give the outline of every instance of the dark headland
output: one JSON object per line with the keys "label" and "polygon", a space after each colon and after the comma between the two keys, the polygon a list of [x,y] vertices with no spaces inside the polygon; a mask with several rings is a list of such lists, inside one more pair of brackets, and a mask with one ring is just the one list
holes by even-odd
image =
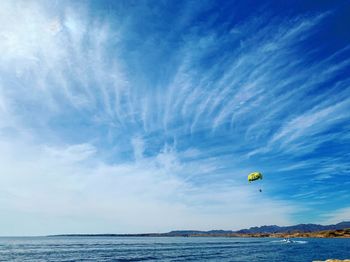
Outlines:
{"label": "dark headland", "polygon": [[257,227],[252,227],[248,229],[243,229],[235,231],[229,230],[212,230],[208,231],[188,230],[182,230],[172,231],[165,233],[152,233],[130,234],[69,234],[51,235],[48,237],[58,237],[62,236],[77,237],[265,237],[288,238],[300,237],[305,238],[309,237],[316,238],[350,238],[350,221],[349,221],[331,225],[305,224],[300,224],[292,226],[284,226],[282,227],[274,225]]}

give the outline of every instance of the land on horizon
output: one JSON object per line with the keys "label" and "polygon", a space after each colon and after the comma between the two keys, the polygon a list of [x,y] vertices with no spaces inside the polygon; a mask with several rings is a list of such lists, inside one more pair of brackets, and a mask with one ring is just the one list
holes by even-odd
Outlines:
{"label": "land on horizon", "polygon": [[350,221],[345,221],[332,225],[304,224],[300,224],[292,226],[288,226],[280,227],[275,225],[256,227],[252,227],[248,229],[243,229],[235,231],[229,230],[212,230],[208,231],[190,230],[179,230],[162,233],[150,233],[128,234],[69,234],[49,235],[49,237],[67,236],[76,237],[90,236],[101,237],[264,237],[287,238],[293,238],[298,237],[305,238],[309,237],[328,238],[332,238],[336,237],[343,238],[350,238]]}

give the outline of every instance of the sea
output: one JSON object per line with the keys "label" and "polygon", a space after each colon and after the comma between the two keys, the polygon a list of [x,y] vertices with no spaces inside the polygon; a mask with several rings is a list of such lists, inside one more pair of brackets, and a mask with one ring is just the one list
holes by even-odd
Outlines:
{"label": "sea", "polygon": [[122,262],[131,261],[238,261],[242,262],[255,261],[270,261],[282,262],[287,261],[310,262],[316,260],[325,260],[331,258],[343,259],[350,258],[350,239],[330,238],[332,239],[308,238],[294,239],[290,242],[275,238],[246,238],[202,237],[81,237],[0,237],[0,261],[100,261],[118,261]]}

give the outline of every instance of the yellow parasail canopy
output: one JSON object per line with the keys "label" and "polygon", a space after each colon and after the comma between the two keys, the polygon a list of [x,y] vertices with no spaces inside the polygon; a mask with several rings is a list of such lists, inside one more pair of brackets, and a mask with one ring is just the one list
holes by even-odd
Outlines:
{"label": "yellow parasail canopy", "polygon": [[254,173],[250,173],[248,176],[248,180],[249,182],[254,181],[260,179],[264,178],[263,177],[262,173],[258,172],[252,172]]}

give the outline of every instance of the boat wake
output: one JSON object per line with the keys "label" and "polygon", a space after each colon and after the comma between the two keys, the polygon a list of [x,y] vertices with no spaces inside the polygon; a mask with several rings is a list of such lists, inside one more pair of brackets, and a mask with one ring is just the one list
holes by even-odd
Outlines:
{"label": "boat wake", "polygon": [[278,240],[270,241],[275,243],[290,244],[304,244],[308,243],[308,241],[300,240],[299,240],[283,239],[282,240]]}

